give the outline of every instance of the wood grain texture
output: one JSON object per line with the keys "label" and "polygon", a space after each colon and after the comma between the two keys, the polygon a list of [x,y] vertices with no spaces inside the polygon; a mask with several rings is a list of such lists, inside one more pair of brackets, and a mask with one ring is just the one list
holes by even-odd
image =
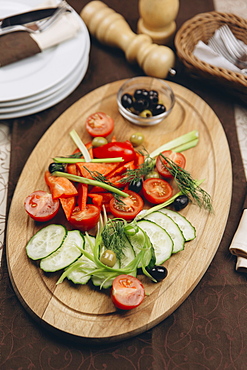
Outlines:
{"label": "wood grain texture", "polygon": [[[212,109],[199,97],[184,87],[168,82],[173,89],[176,97],[175,107],[171,115],[157,126],[141,127],[129,123],[118,113],[116,94],[123,81],[117,81],[98,88],[82,98],[61,115],[48,130],[37,145],[26,163],[16,188],[10,210],[7,228],[7,258],[10,277],[17,296],[28,311],[44,325],[57,333],[64,334],[74,339],[92,341],[101,343],[126,339],[150,329],[171,314],[188,296],[198,283],[210,264],[216,252],[223,234],[228,216],[232,190],[232,176],[230,155],[227,141],[222,126]],[[146,277],[140,276],[148,294],[142,304],[134,310],[123,313],[118,312],[111,302],[108,290],[100,291],[89,284],[85,286],[76,286],[66,281],[59,285],[55,285],[61,273],[45,274],[39,269],[37,262],[33,262],[26,257],[25,247],[27,242],[42,225],[36,225],[25,213],[23,203],[26,196],[35,190],[47,190],[44,180],[44,172],[54,156],[70,154],[75,148],[68,134],[74,128],[86,143],[90,138],[84,126],[86,117],[97,111],[103,111],[111,115],[115,122],[115,134],[119,140],[126,140],[136,131],[143,132],[145,136],[144,146],[150,152],[161,144],[197,128],[200,136],[199,144],[186,152],[187,169],[195,179],[205,179],[202,186],[211,196],[215,213],[210,214],[194,205],[187,206],[182,212],[196,228],[197,234],[196,239],[186,244],[184,250],[171,257],[165,264],[168,270],[168,276],[163,282],[156,284],[149,281]],[[63,216],[60,212],[52,222],[57,223],[64,223]]]}

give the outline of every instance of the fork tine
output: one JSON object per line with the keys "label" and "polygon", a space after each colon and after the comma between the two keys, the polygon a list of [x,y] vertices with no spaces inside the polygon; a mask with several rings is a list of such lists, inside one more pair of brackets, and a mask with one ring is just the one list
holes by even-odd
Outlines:
{"label": "fork tine", "polygon": [[69,10],[64,6],[62,5],[63,6],[59,6],[57,11],[53,14],[53,16],[44,21],[41,21],[40,25],[39,23],[38,26],[38,30],[39,32],[43,31],[56,21],[59,17],[59,16]]}
{"label": "fork tine", "polygon": [[72,8],[72,7],[69,6],[65,0],[61,0],[61,2],[59,3],[57,11],[50,17],[44,20],[41,20],[33,23],[32,25],[35,25],[36,27],[35,29],[26,25],[18,25],[14,26],[6,27],[5,28],[0,30],[0,35],[3,35],[12,32],[21,31],[25,31],[31,33],[35,33],[33,34],[39,33],[43,31],[56,21],[59,16],[67,11],[71,12]]}
{"label": "fork tine", "polygon": [[221,55],[229,61],[229,62],[234,63],[235,61],[235,59],[230,55],[229,54],[225,48],[218,43],[213,39],[210,39],[208,43],[209,47],[210,47],[217,53]]}
{"label": "fork tine", "polygon": [[230,49],[230,53],[231,52],[238,58],[245,52],[246,52],[245,48],[243,47],[242,46],[236,38],[228,26],[229,25],[225,25],[220,28],[220,30],[221,38],[224,43],[226,47],[226,48]]}

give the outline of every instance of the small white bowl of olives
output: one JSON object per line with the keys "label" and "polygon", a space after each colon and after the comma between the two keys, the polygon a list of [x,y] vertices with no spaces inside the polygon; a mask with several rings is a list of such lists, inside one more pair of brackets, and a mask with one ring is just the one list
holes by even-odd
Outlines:
{"label": "small white bowl of olives", "polygon": [[140,77],[135,77],[125,81],[117,93],[117,101],[119,110],[123,117],[134,124],[142,126],[149,126],[158,124],[166,118],[171,112],[175,103],[175,97],[173,91],[168,83],[160,79],[146,76],[142,76]]}

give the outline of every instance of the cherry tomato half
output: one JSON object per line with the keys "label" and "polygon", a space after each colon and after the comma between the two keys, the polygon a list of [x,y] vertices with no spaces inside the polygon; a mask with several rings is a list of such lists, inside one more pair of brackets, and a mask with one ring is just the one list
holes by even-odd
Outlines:
{"label": "cherry tomato half", "polygon": [[93,149],[93,154],[95,158],[110,158],[121,157],[125,160],[123,161],[129,162],[133,160],[136,160],[136,153],[132,145],[129,141],[121,142],[116,142],[110,142],[100,147],[97,147]]}
{"label": "cherry tomato half", "polygon": [[109,205],[109,209],[113,216],[116,217],[122,218],[126,220],[131,220],[142,210],[144,203],[141,197],[136,193],[130,190],[126,190],[125,192],[130,196],[125,198],[121,197],[120,201],[118,201],[114,198],[111,199]]}
{"label": "cherry tomato half", "polygon": [[100,216],[100,208],[96,206],[91,204],[87,204],[85,209],[81,211],[79,207],[75,207],[73,211],[69,220],[70,223],[75,227],[83,231],[87,231],[91,229],[96,226],[96,225],[99,220]]}
{"label": "cherry tomato half", "polygon": [[143,194],[147,201],[153,204],[158,204],[162,203],[166,201],[172,196],[173,190],[170,184],[166,181],[162,179],[158,178],[149,178],[144,181],[142,190]]}
{"label": "cherry tomato half", "polygon": [[132,309],[140,305],[145,297],[145,292],[144,287],[140,280],[130,275],[119,275],[114,279],[111,292],[111,297],[112,301],[116,307],[123,310],[127,310]]}
{"label": "cherry tomato half", "polygon": [[[174,162],[177,165],[183,169],[184,169],[186,164],[186,160],[185,156],[181,153],[177,153],[170,150],[168,151],[166,151],[162,152],[163,155]],[[167,162],[160,156],[158,156],[156,162],[156,168],[160,175],[166,178],[173,178],[173,177],[169,171],[169,170],[165,168],[164,164],[167,165]]]}
{"label": "cherry tomato half", "polygon": [[53,218],[58,212],[60,205],[60,203],[58,199],[53,199],[51,194],[45,191],[39,190],[34,192],[27,196],[24,202],[24,206],[26,211],[30,217],[39,222],[45,222]]}
{"label": "cherry tomato half", "polygon": [[86,120],[86,129],[89,134],[93,137],[105,137],[107,136],[113,131],[114,127],[114,121],[110,116],[103,112],[96,112],[88,117]]}

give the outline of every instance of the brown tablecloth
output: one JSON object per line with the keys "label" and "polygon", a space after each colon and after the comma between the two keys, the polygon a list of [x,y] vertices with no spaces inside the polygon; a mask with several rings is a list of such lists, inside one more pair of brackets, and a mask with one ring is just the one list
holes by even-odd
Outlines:
{"label": "brown tablecloth", "polygon": [[[233,107],[234,100],[229,94],[189,76],[179,61],[177,61],[177,75],[168,79],[183,85],[201,96],[213,109],[221,121],[227,136],[231,153],[233,168],[233,194],[229,218],[225,232],[215,257],[206,273],[192,293],[174,313],[154,328],[128,341],[97,347],[66,342],[58,337],[52,335],[31,319],[16,297],[10,283],[4,254],[1,268],[0,283],[1,314],[0,339],[0,368],[5,370],[28,369],[86,369],[90,370],[101,369],[121,370],[148,369],[162,370],[167,369],[238,369],[247,369],[247,288],[247,274],[235,272],[235,257],[230,254],[228,248],[239,221],[246,189],[246,184],[236,132]],[[91,51],[89,68],[84,79],[78,88],[67,98],[53,107],[37,114],[22,118],[7,121],[11,129],[12,139],[8,202],[8,209],[18,178],[29,155],[45,131],[63,111],[80,98],[97,87],[116,80],[144,74],[138,66],[132,66],[127,63],[122,51],[103,46],[93,39]],[[213,0],[181,0],[177,23],[178,27],[186,20],[198,13],[213,10]],[[138,18],[138,1],[105,0],[104,2],[125,17],[135,32]],[[78,12],[90,1],[80,0],[70,0],[69,2]],[[224,193],[221,200],[224,202]]]}

